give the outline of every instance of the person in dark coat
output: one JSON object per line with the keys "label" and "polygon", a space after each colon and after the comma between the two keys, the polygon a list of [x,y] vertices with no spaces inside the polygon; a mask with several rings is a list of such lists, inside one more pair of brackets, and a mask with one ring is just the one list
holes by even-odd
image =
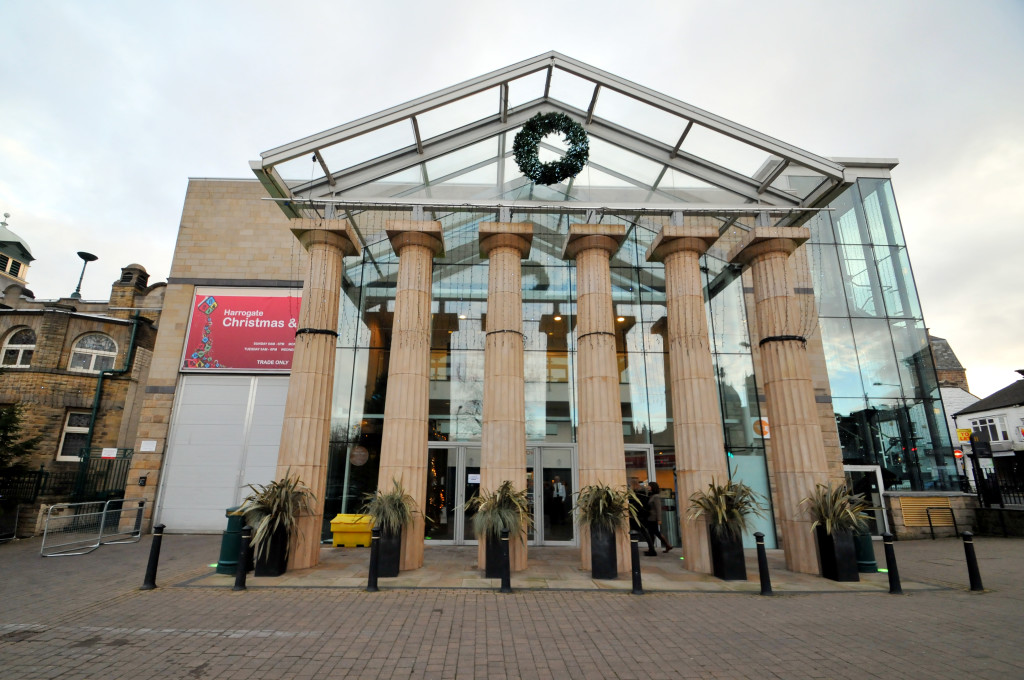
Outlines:
{"label": "person in dark coat", "polygon": [[648,542],[649,550],[648,554],[655,553],[653,546],[653,539],[659,539],[665,547],[663,552],[668,553],[672,548],[671,542],[666,538],[661,529],[663,508],[662,499],[660,495],[660,486],[655,482],[649,483],[650,494],[648,504],[648,513],[645,524],[648,535],[650,537]]}

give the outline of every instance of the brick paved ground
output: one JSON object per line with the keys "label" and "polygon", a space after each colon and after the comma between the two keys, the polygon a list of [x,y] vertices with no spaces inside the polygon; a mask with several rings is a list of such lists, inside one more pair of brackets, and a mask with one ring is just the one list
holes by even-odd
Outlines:
{"label": "brick paved ground", "polygon": [[148,539],[137,545],[104,547],[88,556],[41,559],[36,540],[0,546],[0,678],[339,678],[852,678],[1024,678],[1024,649],[1020,634],[1024,540],[978,539],[977,547],[987,593],[967,593],[962,545],[955,539],[897,543],[902,576],[952,586],[900,597],[878,592],[806,594],[767,598],[741,593],[655,593],[639,597],[619,592],[521,591],[508,596],[488,591],[444,589],[385,590],[376,594],[337,588],[264,588],[235,593],[226,588],[181,586],[204,572],[216,557],[218,538],[174,536],[166,539],[157,591],[138,592],[148,552]]}

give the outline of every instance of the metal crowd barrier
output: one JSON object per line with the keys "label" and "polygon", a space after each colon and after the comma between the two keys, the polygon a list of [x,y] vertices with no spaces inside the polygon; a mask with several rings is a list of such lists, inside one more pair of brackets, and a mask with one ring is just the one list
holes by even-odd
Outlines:
{"label": "metal crowd barrier", "polygon": [[55,504],[48,509],[40,553],[43,557],[78,555],[90,553],[101,545],[132,543],[140,541],[145,499],[114,499],[106,501]]}

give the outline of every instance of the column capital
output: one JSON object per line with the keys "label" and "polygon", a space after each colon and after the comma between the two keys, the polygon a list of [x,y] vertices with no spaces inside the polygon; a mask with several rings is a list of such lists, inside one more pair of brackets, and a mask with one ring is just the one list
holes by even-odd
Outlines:
{"label": "column capital", "polygon": [[385,227],[386,234],[396,254],[401,255],[401,249],[409,245],[418,245],[426,247],[432,251],[433,257],[444,255],[443,233],[441,223],[437,221],[387,220]]}
{"label": "column capital", "polygon": [[746,266],[759,256],[779,251],[788,257],[802,244],[810,238],[810,230],[805,227],[754,227],[731,249],[726,259]]}
{"label": "column capital", "polygon": [[597,224],[575,223],[570,226],[562,257],[564,259],[574,259],[582,251],[595,248],[605,250],[611,255],[617,251],[625,239],[627,231],[625,224]]}
{"label": "column capital", "polygon": [[529,258],[533,234],[533,224],[526,222],[520,223],[480,223],[479,228],[479,242],[481,258],[487,258],[494,248],[505,246],[519,250],[522,259]]}
{"label": "column capital", "polygon": [[307,251],[313,245],[317,243],[324,243],[335,246],[341,250],[343,256],[361,255],[362,245],[352,225],[346,220],[318,218],[302,218],[290,220],[290,230]]}
{"label": "column capital", "polygon": [[648,249],[646,255],[646,261],[663,261],[665,257],[675,252],[686,251],[693,251],[700,255],[704,254],[720,237],[718,228],[713,226],[696,226],[666,225],[661,229]]}

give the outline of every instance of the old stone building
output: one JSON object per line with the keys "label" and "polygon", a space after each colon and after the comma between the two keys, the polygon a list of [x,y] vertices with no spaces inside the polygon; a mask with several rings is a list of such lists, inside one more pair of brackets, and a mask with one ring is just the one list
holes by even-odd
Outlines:
{"label": "old stone building", "polygon": [[[66,500],[70,487],[55,482],[71,479],[80,466],[82,450],[91,447],[99,457],[106,448],[107,455],[130,456],[139,420],[142,390],[147,379],[166,283],[149,284],[147,270],[137,263],[122,268],[122,276],[112,284],[108,300],[90,301],[71,296],[53,300],[39,300],[28,290],[23,268],[13,278],[10,271],[4,279],[0,309],[0,365],[0,405],[21,404],[23,435],[42,437],[30,459],[20,461],[33,471],[44,468],[48,482],[40,488],[46,496],[33,502]],[[5,228],[0,249],[6,257],[15,240],[20,251],[30,255],[27,245]]]}

